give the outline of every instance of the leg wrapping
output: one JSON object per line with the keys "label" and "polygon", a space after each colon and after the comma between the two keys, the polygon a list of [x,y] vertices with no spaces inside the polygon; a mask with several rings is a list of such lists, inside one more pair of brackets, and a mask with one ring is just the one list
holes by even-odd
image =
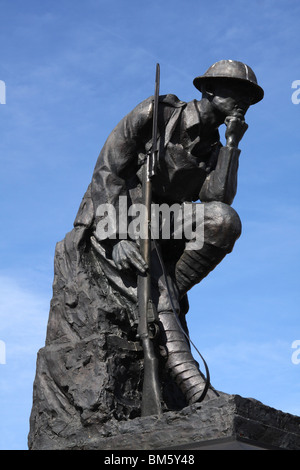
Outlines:
{"label": "leg wrapping", "polygon": [[198,365],[191,353],[190,347],[187,340],[184,335],[179,326],[173,312],[163,312],[159,314],[162,332],[161,353],[166,360],[166,366],[174,380],[184,394],[189,404],[191,404],[199,400],[204,389],[205,385],[205,380],[199,369]]}

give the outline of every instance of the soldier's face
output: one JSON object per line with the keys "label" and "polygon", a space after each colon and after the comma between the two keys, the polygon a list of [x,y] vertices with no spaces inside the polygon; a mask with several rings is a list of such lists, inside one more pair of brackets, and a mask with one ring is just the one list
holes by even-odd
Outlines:
{"label": "soldier's face", "polygon": [[213,88],[213,94],[212,103],[215,108],[226,118],[228,116],[234,116],[242,118],[244,117],[251,103],[252,98],[249,94],[249,90],[243,83],[235,82],[234,83],[223,81],[225,82],[216,83]]}

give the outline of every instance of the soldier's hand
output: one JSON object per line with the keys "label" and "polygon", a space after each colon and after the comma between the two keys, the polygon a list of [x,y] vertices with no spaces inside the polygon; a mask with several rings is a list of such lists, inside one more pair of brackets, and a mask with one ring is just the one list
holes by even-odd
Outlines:
{"label": "soldier's hand", "polygon": [[142,273],[145,273],[148,267],[146,263],[140,253],[137,246],[134,242],[127,240],[120,240],[113,248],[112,256],[117,268],[120,270],[129,270],[133,268]]}
{"label": "soldier's hand", "polygon": [[226,141],[226,145],[229,147],[238,147],[240,141],[248,128],[248,124],[246,123],[244,119],[236,116],[227,116],[224,122],[227,127],[225,134]]}

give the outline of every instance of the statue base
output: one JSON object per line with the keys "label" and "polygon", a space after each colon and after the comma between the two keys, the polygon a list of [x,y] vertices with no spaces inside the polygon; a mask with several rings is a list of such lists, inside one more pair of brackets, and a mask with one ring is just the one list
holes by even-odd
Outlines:
{"label": "statue base", "polygon": [[300,450],[300,417],[289,414],[267,406],[256,400],[242,397],[238,395],[231,395],[220,393],[219,397],[205,402],[189,406],[180,411],[168,411],[159,416],[155,415],[123,421],[111,420],[101,424],[96,424],[78,429],[73,433],[68,433],[67,437],[63,432],[53,440],[45,434],[35,437],[32,449],[53,450],[151,450],[160,451],[169,450],[173,451],[178,450],[246,450],[273,449]]}

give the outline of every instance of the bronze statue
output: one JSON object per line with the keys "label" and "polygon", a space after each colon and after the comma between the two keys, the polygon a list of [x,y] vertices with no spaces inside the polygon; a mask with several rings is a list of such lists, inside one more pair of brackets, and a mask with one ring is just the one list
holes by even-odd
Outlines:
{"label": "bronze statue", "polygon": [[[150,97],[141,103],[119,122],[103,146],[95,167],[92,181],[85,194],[75,220],[73,230],[57,246],[55,258],[55,273],[52,302],[45,348],[39,353],[31,427],[32,442],[35,429],[50,426],[45,403],[56,413],[64,415],[61,421],[81,423],[85,426],[114,417],[120,419],[138,416],[140,412],[143,362],[143,353],[139,345],[138,330],[139,319],[137,279],[146,275],[148,267],[141,254],[141,226],[137,234],[127,230],[137,214],[129,208],[143,205],[143,169],[153,145],[153,118],[154,98]],[[157,112],[157,140],[158,157],[151,183],[152,204],[174,206],[191,215],[190,228],[195,238],[187,238],[185,230],[175,227],[175,214],[171,218],[170,237],[165,237],[163,232],[164,220],[159,219],[156,239],[151,245],[151,300],[154,312],[152,320],[160,329],[154,344],[159,363],[159,383],[163,389],[162,393],[163,409],[175,409],[215,395],[213,387],[203,393],[206,385],[205,378],[191,354],[185,317],[188,310],[187,292],[211,272],[233,248],[241,232],[240,218],[231,206],[236,193],[240,141],[248,127],[245,121],[245,115],[249,107],[263,98],[263,92],[251,68],[243,63],[231,60],[223,60],[211,66],[205,74],[194,79],[194,85],[202,94],[202,99],[184,103],[174,95],[159,96]],[[52,379],[59,393],[62,405],[56,404],[49,383]],[[218,129],[224,122],[226,126],[226,145],[221,144]],[[195,244],[197,229],[203,233],[201,243]],[[203,217],[197,220],[197,210],[200,206]],[[49,378],[47,383],[41,379],[42,373]],[[115,220],[111,222],[110,215],[115,214]]]}

